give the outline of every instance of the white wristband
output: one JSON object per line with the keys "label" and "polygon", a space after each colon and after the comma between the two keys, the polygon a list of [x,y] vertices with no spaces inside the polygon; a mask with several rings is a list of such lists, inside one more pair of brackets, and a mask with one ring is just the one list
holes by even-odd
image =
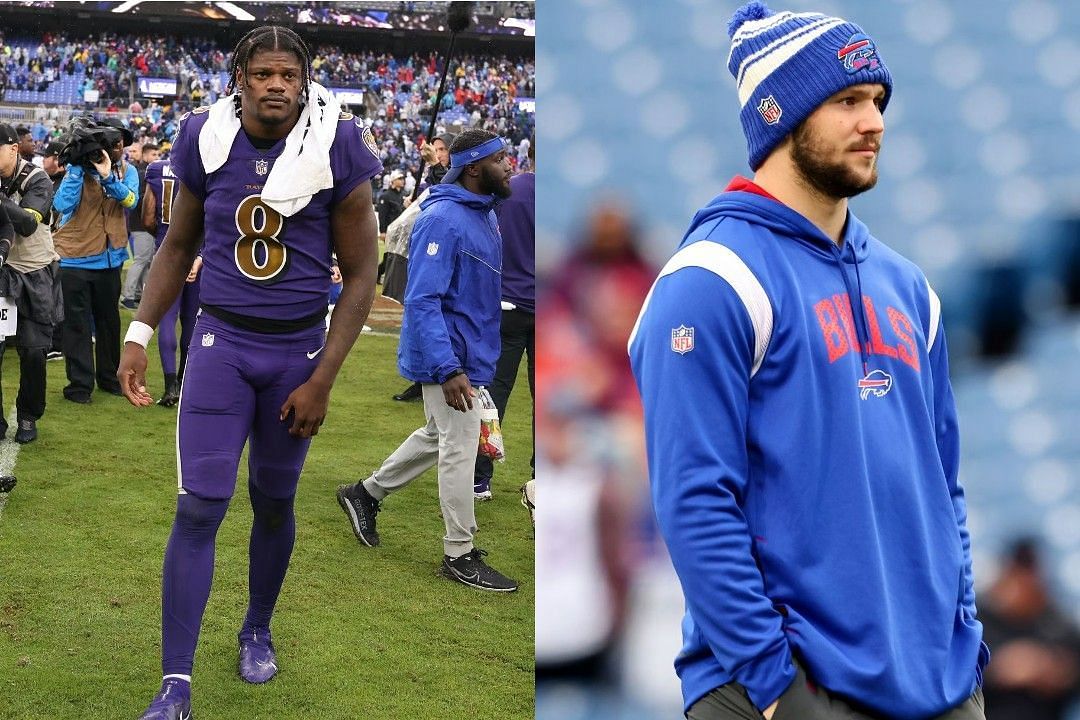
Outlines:
{"label": "white wristband", "polygon": [[138,344],[145,349],[152,337],[154,332],[154,328],[147,324],[137,320],[133,320],[130,324],[125,337],[125,342],[133,342]]}

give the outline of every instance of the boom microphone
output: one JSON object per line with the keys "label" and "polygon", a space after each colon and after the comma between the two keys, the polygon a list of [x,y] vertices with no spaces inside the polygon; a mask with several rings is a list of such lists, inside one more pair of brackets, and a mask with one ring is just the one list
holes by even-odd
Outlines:
{"label": "boom microphone", "polygon": [[[447,11],[447,21],[450,31],[450,41],[439,84],[432,108],[432,114],[426,136],[426,142],[431,142],[433,137],[440,105],[444,92],[448,70],[453,59],[455,42],[458,34],[470,26],[473,2],[455,0],[449,4]],[[421,161],[415,175],[416,180],[412,194],[412,200],[416,199],[422,179],[425,166],[422,156]]]}

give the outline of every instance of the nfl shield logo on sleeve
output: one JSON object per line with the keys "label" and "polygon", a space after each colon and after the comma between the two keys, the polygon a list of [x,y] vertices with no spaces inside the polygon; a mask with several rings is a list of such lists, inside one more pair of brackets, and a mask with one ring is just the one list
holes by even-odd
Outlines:
{"label": "nfl shield logo on sleeve", "polygon": [[688,327],[681,325],[677,328],[672,329],[671,340],[671,349],[675,352],[681,354],[685,354],[694,349],[694,337],[695,331],[694,327]]}
{"label": "nfl shield logo on sleeve", "polygon": [[433,256],[437,254],[439,247],[438,243],[432,242],[428,244],[426,251],[428,255]]}

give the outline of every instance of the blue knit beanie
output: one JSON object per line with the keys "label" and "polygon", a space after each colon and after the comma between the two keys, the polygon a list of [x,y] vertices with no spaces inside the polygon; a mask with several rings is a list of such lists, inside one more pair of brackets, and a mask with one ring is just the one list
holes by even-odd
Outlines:
{"label": "blue knit beanie", "polygon": [[732,43],[727,66],[736,80],[741,110],[740,116],[748,146],[750,167],[755,171],[779,143],[828,98],[848,86],[866,83],[881,83],[885,88],[884,108],[892,93],[892,78],[874,43],[858,26],[843,19],[816,13],[773,12],[758,0],[753,0],[737,10],[730,21],[728,28]]}

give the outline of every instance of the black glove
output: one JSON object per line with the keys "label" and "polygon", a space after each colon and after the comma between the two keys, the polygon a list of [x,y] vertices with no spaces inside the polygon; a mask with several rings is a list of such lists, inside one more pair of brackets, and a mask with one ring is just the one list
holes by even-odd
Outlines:
{"label": "black glove", "polygon": [[10,240],[4,238],[0,240],[0,268],[6,263],[12,245]]}

